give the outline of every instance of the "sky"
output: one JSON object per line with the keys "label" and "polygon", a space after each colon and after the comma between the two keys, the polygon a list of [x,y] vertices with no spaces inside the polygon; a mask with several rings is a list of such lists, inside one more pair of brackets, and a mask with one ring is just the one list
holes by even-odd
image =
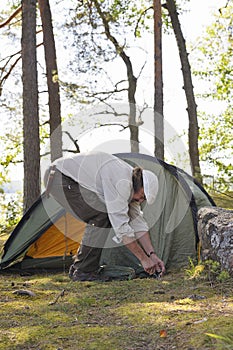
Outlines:
{"label": "sky", "polygon": [[[176,43],[175,38],[166,37],[165,39],[166,51],[163,56],[164,64],[166,68],[163,73],[164,83],[164,88],[167,89],[167,94],[168,98],[165,102],[167,119],[179,130],[183,127],[181,122],[178,126],[176,121],[172,123],[174,112],[179,115],[187,130],[188,123],[186,109],[186,105],[187,105],[184,93],[182,89],[183,83],[183,79],[181,73],[181,66]],[[180,19],[182,31],[188,47],[188,52],[190,53],[189,49],[190,43],[194,43],[205,31],[206,26],[211,24],[213,20],[213,14],[222,6],[226,4],[226,0],[191,0],[189,4],[191,11],[185,13],[179,17]],[[170,59],[169,50],[173,58],[173,60]],[[194,85],[194,89],[197,88],[196,84],[193,80]],[[177,52],[175,57],[174,52]],[[191,58],[192,54],[188,57]]]}
{"label": "sky", "polygon": [[182,15],[182,27],[184,35],[191,40],[196,38],[201,35],[206,26],[210,24],[212,20],[213,16],[212,16],[216,11],[227,3],[227,0],[190,0],[190,5],[186,5],[192,10],[190,12]]}
{"label": "sky", "polygon": [[[171,35],[163,37],[163,64],[165,68],[163,72],[164,94],[164,114],[169,131],[166,136],[167,141],[172,138],[177,138],[177,144],[169,146],[169,142],[165,142],[168,144],[166,151],[167,162],[171,162],[175,159],[179,162],[178,158],[182,157],[182,164],[177,164],[190,173],[190,168],[188,158],[188,152],[186,140],[187,134],[182,141],[180,137],[184,130],[188,130],[188,120],[186,108],[187,104],[184,92],[182,88],[183,84],[180,61],[175,38]],[[191,9],[179,17],[183,33],[187,44],[194,42],[202,35],[207,25],[210,25],[213,20],[213,14],[222,6],[226,5],[226,0],[191,0],[187,7]],[[106,127],[95,130],[90,133],[84,133],[79,143],[81,150],[90,150],[94,147],[102,151],[109,149],[113,152],[117,152],[120,142],[122,142],[122,149],[126,148],[123,142],[124,138],[123,134],[126,134],[125,138],[129,140],[129,134],[127,130],[123,132],[119,133],[119,128],[114,127],[111,135]],[[153,77],[150,72],[153,71],[153,60],[147,66],[148,72],[144,71],[145,77],[144,79],[145,89],[142,94],[142,104],[146,93],[146,99],[151,101],[151,106],[153,106]],[[153,136],[146,132],[146,137],[141,136],[143,141],[141,145],[141,152],[153,155],[154,149],[154,141]],[[147,51],[153,50],[150,40],[145,40],[144,44]],[[140,71],[143,61],[143,57],[138,65]],[[152,86],[149,92],[147,86]],[[138,103],[140,104],[140,98],[137,98]],[[149,57],[153,58],[153,52]],[[182,151],[186,156],[181,155]],[[128,145],[128,152],[130,150]]]}
{"label": "sky", "polygon": [[[186,102],[184,92],[182,88],[183,83],[178,52],[175,39],[171,36],[165,36],[163,44],[163,57],[164,65],[167,69],[163,71],[164,88],[166,91],[164,103],[164,111],[165,117],[170,126],[174,128],[174,132],[178,134],[188,127],[188,121],[186,109]],[[200,36],[201,36],[206,26],[210,24],[213,19],[213,13],[226,4],[227,0],[191,0],[187,6],[188,11],[179,17],[181,23],[181,27],[187,44],[194,41]],[[102,146],[108,146],[108,139],[111,139],[116,136],[110,135],[107,138],[106,129],[102,129],[100,129],[97,136],[96,131],[92,132],[92,143],[90,134],[84,133],[80,140],[81,149],[86,150],[85,145],[89,144],[89,149],[96,146],[95,140],[101,140]],[[153,154],[153,137],[147,134],[147,136],[144,140],[144,147],[143,152],[146,153]],[[22,168],[20,171],[15,172],[15,169],[13,172],[12,179],[22,180],[23,176]],[[151,81],[150,72],[145,79],[145,85],[151,84]],[[149,50],[152,43],[145,41],[145,48]],[[4,3],[0,2],[0,11],[4,9]],[[117,139],[122,137],[117,130],[118,134]],[[153,99],[153,94],[151,94],[151,99]],[[177,51],[177,55],[173,54]],[[171,159],[173,155],[171,151]],[[171,61],[171,54],[173,58]],[[147,94],[149,92],[143,92]],[[186,170],[189,171],[188,167]]]}

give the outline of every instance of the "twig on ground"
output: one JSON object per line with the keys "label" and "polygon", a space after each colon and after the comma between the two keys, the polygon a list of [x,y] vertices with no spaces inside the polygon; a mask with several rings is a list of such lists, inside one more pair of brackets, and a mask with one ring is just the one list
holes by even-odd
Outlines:
{"label": "twig on ground", "polygon": [[59,298],[64,296],[65,292],[65,289],[63,289],[55,299],[54,301],[49,303],[49,305],[53,305],[56,304]]}

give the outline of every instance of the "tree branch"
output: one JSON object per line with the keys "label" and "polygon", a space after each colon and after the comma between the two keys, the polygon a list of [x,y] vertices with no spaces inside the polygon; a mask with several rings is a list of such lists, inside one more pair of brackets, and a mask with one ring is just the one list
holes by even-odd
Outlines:
{"label": "tree branch", "polygon": [[0,28],[2,28],[10,23],[12,20],[14,18],[21,12],[22,8],[22,6],[18,7],[15,11],[5,22],[1,23],[0,24]]}
{"label": "tree branch", "polygon": [[104,124],[99,124],[97,125],[99,126],[95,125],[95,128],[99,127],[110,126],[119,126],[123,129],[121,130],[120,131],[120,132],[125,130],[125,129],[129,128],[129,125],[126,125],[126,126],[122,124],[118,123],[106,123]]}
{"label": "tree branch", "polygon": [[[7,73],[1,78],[0,83],[0,95],[1,97],[2,87],[2,86],[9,76],[14,68],[17,64],[21,58],[21,54],[20,57],[17,58],[15,62],[11,65]],[[5,65],[3,66],[2,71],[4,72],[5,69],[7,65],[13,57],[21,53],[21,51],[18,52],[10,56]],[[42,43],[41,43],[36,46],[37,48],[41,46],[42,45],[44,44]]]}
{"label": "tree branch", "polygon": [[134,35],[136,38],[137,34],[137,29],[142,18],[147,12],[148,11],[154,8],[152,7],[154,6],[150,6],[150,7],[144,10],[139,17],[136,23],[136,25],[134,31]]}
{"label": "tree branch", "polygon": [[80,149],[78,144],[78,140],[75,140],[68,131],[63,131],[63,133],[65,133],[70,139],[74,144],[76,148],[76,151],[70,151],[68,152],[80,153]]}
{"label": "tree branch", "polygon": [[219,9],[220,14],[222,15],[222,9],[227,8],[229,4],[230,0],[227,0],[225,6],[224,6],[220,8]]}

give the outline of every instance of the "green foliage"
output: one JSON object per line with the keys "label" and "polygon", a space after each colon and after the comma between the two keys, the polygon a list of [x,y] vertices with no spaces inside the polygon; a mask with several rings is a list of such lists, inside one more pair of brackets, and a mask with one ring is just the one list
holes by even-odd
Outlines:
{"label": "green foliage", "polygon": [[211,281],[216,280],[218,275],[219,275],[220,271],[220,263],[216,261],[211,260],[207,260],[203,263],[205,267],[205,271],[207,272],[208,278]]}
{"label": "green foliage", "polygon": [[[1,99],[0,103],[1,117],[0,148],[0,184],[8,181],[8,175],[11,164],[23,163],[23,137],[22,94],[21,39],[21,13],[20,11],[14,19],[7,25],[1,28],[1,47],[3,48],[0,53],[0,91]],[[20,0],[8,0],[1,5],[0,16],[0,20],[2,23],[10,17],[18,7],[22,5]],[[49,134],[45,131],[47,127],[43,127],[44,122],[42,114],[46,108],[46,120],[48,120],[48,107],[40,93],[40,113],[42,128],[41,133],[42,141]],[[43,69],[43,61],[40,61],[38,65],[39,86],[41,91],[46,91],[43,84],[46,80]]]}
{"label": "green foliage", "polygon": [[[1,172],[0,170],[0,185],[6,182],[7,182],[7,171],[4,170],[4,168]],[[0,193],[3,193],[3,190],[0,186]]]}
{"label": "green foliage", "polygon": [[1,198],[0,215],[0,233],[3,233],[10,232],[18,222],[22,216],[22,194],[15,194],[7,198],[5,194],[0,194]]}
{"label": "green foliage", "polygon": [[221,270],[221,267],[219,262],[211,260],[210,259],[196,264],[192,259],[189,259],[189,266],[185,271],[185,272],[189,279],[206,279],[210,282],[212,283],[217,282],[223,283],[229,280],[230,278],[229,272],[225,270]]}
{"label": "green foliage", "polygon": [[217,344],[219,344],[219,349],[223,349],[224,346],[224,350],[231,350],[233,346],[233,336],[227,336],[227,337],[220,335],[209,333],[205,333],[207,336],[216,340],[217,340]]}
{"label": "green foliage", "polygon": [[227,6],[221,9],[214,23],[206,29],[206,36],[201,39],[198,45],[199,54],[193,63],[193,68],[194,74],[201,78],[204,83],[205,89],[200,95],[203,99],[208,100],[210,105],[213,105],[212,111],[199,114],[200,136],[200,154],[201,160],[207,164],[207,167],[211,168],[211,172],[216,174],[216,178],[215,185],[217,189],[228,190],[233,181],[233,166],[232,162],[233,156],[233,147],[232,130],[233,124],[232,120],[233,98],[233,83],[232,79],[233,63],[233,38],[232,25],[233,27],[232,17],[233,5],[228,2]]}
{"label": "green foliage", "polygon": [[185,271],[189,279],[198,279],[200,277],[204,270],[204,265],[200,264],[201,263],[196,264],[190,257],[189,260],[189,267],[185,269]]}
{"label": "green foliage", "polygon": [[[77,58],[74,63],[73,56],[71,68],[79,71],[79,74],[85,73],[85,83],[86,85],[90,76],[90,90],[95,90],[98,86],[100,90],[100,80],[96,81],[93,77],[93,71],[107,81],[109,89],[111,87],[110,82],[112,78],[107,79],[106,72],[103,68],[103,62],[110,62],[116,59],[121,49],[126,50],[135,45],[134,39],[141,36],[143,32],[153,29],[153,14],[151,2],[147,0],[135,1],[121,1],[117,0],[109,1],[92,1],[86,1],[78,2],[73,12],[73,17],[68,20],[65,27],[67,28],[67,38],[72,41],[75,47],[74,54]],[[118,44],[118,51],[111,41],[106,36],[107,32],[104,23],[107,23],[111,34],[116,40]],[[74,79],[71,83],[75,84]],[[78,85],[80,85],[80,77]]]}
{"label": "green foliage", "polygon": [[0,153],[0,183],[6,183],[8,180],[9,168],[11,164],[15,164],[22,161],[22,143],[23,145],[22,138],[22,129],[21,124],[19,119],[13,117],[9,119],[10,123],[4,127],[6,132],[2,135],[0,135],[0,147],[2,150]]}
{"label": "green foliage", "polygon": [[229,280],[230,276],[228,272],[229,271],[222,270],[224,271],[221,271],[217,277],[217,280],[222,283],[228,280]]}
{"label": "green foliage", "polygon": [[208,278],[211,282],[217,281],[222,283],[228,280],[229,280],[230,276],[228,272],[229,271],[222,270],[219,262],[211,260],[206,260],[204,263],[205,271],[207,272]]}
{"label": "green foliage", "polygon": [[[67,39],[72,42],[72,46],[75,48],[69,66],[74,72],[71,83],[62,82],[68,97],[73,98],[82,103],[85,101],[93,102],[97,100],[105,100],[109,99],[126,100],[127,88],[127,76],[124,77],[125,70],[122,64],[121,60],[117,61],[120,53],[123,49],[134,65],[135,56],[139,62],[134,66],[139,66],[139,70],[143,68],[147,59],[147,54],[142,41],[139,40],[144,34],[153,33],[153,2],[148,0],[118,1],[120,0],[106,1],[89,0],[78,2],[75,9],[72,12],[73,16],[69,19],[65,25],[67,32]],[[163,29],[169,25],[167,20],[168,16],[168,12],[163,8],[163,14],[164,24]],[[117,64],[122,75],[116,77],[111,71],[111,66],[113,73]],[[77,73],[78,72],[78,79],[76,83],[74,77]],[[108,38],[111,33],[112,39]],[[114,62],[114,66],[110,65]]]}
{"label": "green foliage", "polygon": [[200,148],[201,159],[206,165],[206,166],[212,169],[212,174],[214,174],[214,186],[217,190],[226,191],[230,190],[233,182],[233,165],[232,161],[233,157],[233,140],[231,135],[232,127],[232,121],[230,117],[230,111],[228,108],[225,112],[220,115],[216,116],[206,115],[202,114],[202,119],[200,131],[200,141],[201,139]]}
{"label": "green foliage", "polygon": [[215,202],[217,206],[227,209],[233,209],[233,192],[229,192],[219,193],[213,192],[212,191],[211,196]]}

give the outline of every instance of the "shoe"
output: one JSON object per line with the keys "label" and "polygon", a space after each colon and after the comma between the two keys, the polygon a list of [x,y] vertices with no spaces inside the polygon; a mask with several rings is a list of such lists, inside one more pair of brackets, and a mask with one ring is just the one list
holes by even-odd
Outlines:
{"label": "shoe", "polygon": [[72,265],[69,272],[69,276],[74,282],[77,281],[108,281],[111,279],[105,276],[101,276],[99,273],[99,271],[91,272],[83,272],[74,268]]}
{"label": "shoe", "polygon": [[69,278],[72,279],[75,269],[73,265],[74,264],[72,264],[69,269]]}

